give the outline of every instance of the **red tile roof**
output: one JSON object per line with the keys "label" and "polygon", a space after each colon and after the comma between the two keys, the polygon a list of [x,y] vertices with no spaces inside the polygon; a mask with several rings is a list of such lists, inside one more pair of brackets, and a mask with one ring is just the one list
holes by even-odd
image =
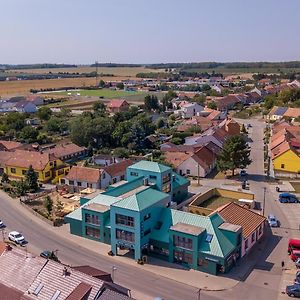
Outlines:
{"label": "red tile roof", "polygon": [[120,107],[125,105],[128,106],[129,106],[128,102],[126,100],[122,99],[113,99],[108,103],[108,107],[111,108],[120,108]]}
{"label": "red tile roof", "polygon": [[11,287],[9,287],[0,283],[0,299],[3,300],[21,300],[22,296],[23,296],[23,292],[17,290]]}
{"label": "red tile roof", "polygon": [[79,146],[73,143],[69,143],[65,144],[59,144],[52,148],[46,149],[43,151],[45,152],[54,154],[57,158],[61,158],[65,156],[79,153],[86,150],[86,148],[84,147]]}
{"label": "red tile roof", "polygon": [[69,180],[75,180],[84,181],[90,183],[95,183],[100,182],[101,178],[101,174],[103,173],[103,169],[89,168],[90,167],[73,166],[67,176],[65,178]]}
{"label": "red tile roof", "polygon": [[8,150],[10,150],[20,147],[22,144],[18,142],[14,141],[10,141],[0,140],[0,146],[1,144]]}
{"label": "red tile roof", "polygon": [[126,160],[124,160],[118,163],[113,164],[104,168],[105,171],[112,177],[120,176],[126,173],[126,171],[127,167],[128,167],[134,163],[129,159]]}
{"label": "red tile roof", "polygon": [[237,204],[233,202],[231,202],[226,205],[218,209],[218,211],[222,218],[227,222],[232,224],[239,225],[242,227],[242,232],[243,236],[245,239],[251,235],[252,233],[256,231],[259,226],[265,222],[266,218],[263,216],[259,214]]}

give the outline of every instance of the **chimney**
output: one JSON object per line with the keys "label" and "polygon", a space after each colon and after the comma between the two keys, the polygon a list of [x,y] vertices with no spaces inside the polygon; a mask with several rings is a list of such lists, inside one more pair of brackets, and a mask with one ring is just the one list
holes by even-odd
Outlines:
{"label": "chimney", "polygon": [[67,277],[65,276],[69,275],[68,269],[65,267],[64,266],[63,273],[63,277]]}

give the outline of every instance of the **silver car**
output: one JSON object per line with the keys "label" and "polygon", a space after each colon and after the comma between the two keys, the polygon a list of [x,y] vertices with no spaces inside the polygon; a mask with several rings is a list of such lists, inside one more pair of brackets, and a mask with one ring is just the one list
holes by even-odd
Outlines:
{"label": "silver car", "polygon": [[279,223],[276,217],[274,216],[276,215],[269,214],[268,217],[268,222],[271,228],[272,227],[278,227],[279,225]]}

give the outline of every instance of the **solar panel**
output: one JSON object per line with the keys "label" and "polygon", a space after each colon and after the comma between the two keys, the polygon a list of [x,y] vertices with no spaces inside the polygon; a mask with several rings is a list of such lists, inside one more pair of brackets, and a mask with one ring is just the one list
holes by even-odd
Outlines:
{"label": "solar panel", "polygon": [[211,234],[207,234],[206,238],[206,242],[210,243],[213,237],[213,235]]}
{"label": "solar panel", "polygon": [[36,288],[33,293],[36,297],[40,292],[42,289],[44,285],[41,283],[36,287]]}

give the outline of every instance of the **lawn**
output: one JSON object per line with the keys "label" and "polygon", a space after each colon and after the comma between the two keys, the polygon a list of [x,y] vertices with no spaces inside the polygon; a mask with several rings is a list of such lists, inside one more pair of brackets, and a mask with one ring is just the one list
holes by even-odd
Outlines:
{"label": "lawn", "polygon": [[290,183],[293,187],[294,188],[296,193],[300,193],[300,182],[290,182]]}
{"label": "lawn", "polygon": [[232,202],[236,202],[237,200],[235,199],[218,196],[214,196],[202,203],[201,206],[202,207],[214,210],[228,203]]}
{"label": "lawn", "polygon": [[78,96],[85,96],[102,97],[107,99],[116,98],[130,97],[131,96],[139,95],[143,96],[145,93],[142,92],[132,91],[115,90],[107,89],[86,90],[85,90],[80,89],[78,90],[73,90],[53,93],[53,94],[58,95],[69,96],[67,95]]}

